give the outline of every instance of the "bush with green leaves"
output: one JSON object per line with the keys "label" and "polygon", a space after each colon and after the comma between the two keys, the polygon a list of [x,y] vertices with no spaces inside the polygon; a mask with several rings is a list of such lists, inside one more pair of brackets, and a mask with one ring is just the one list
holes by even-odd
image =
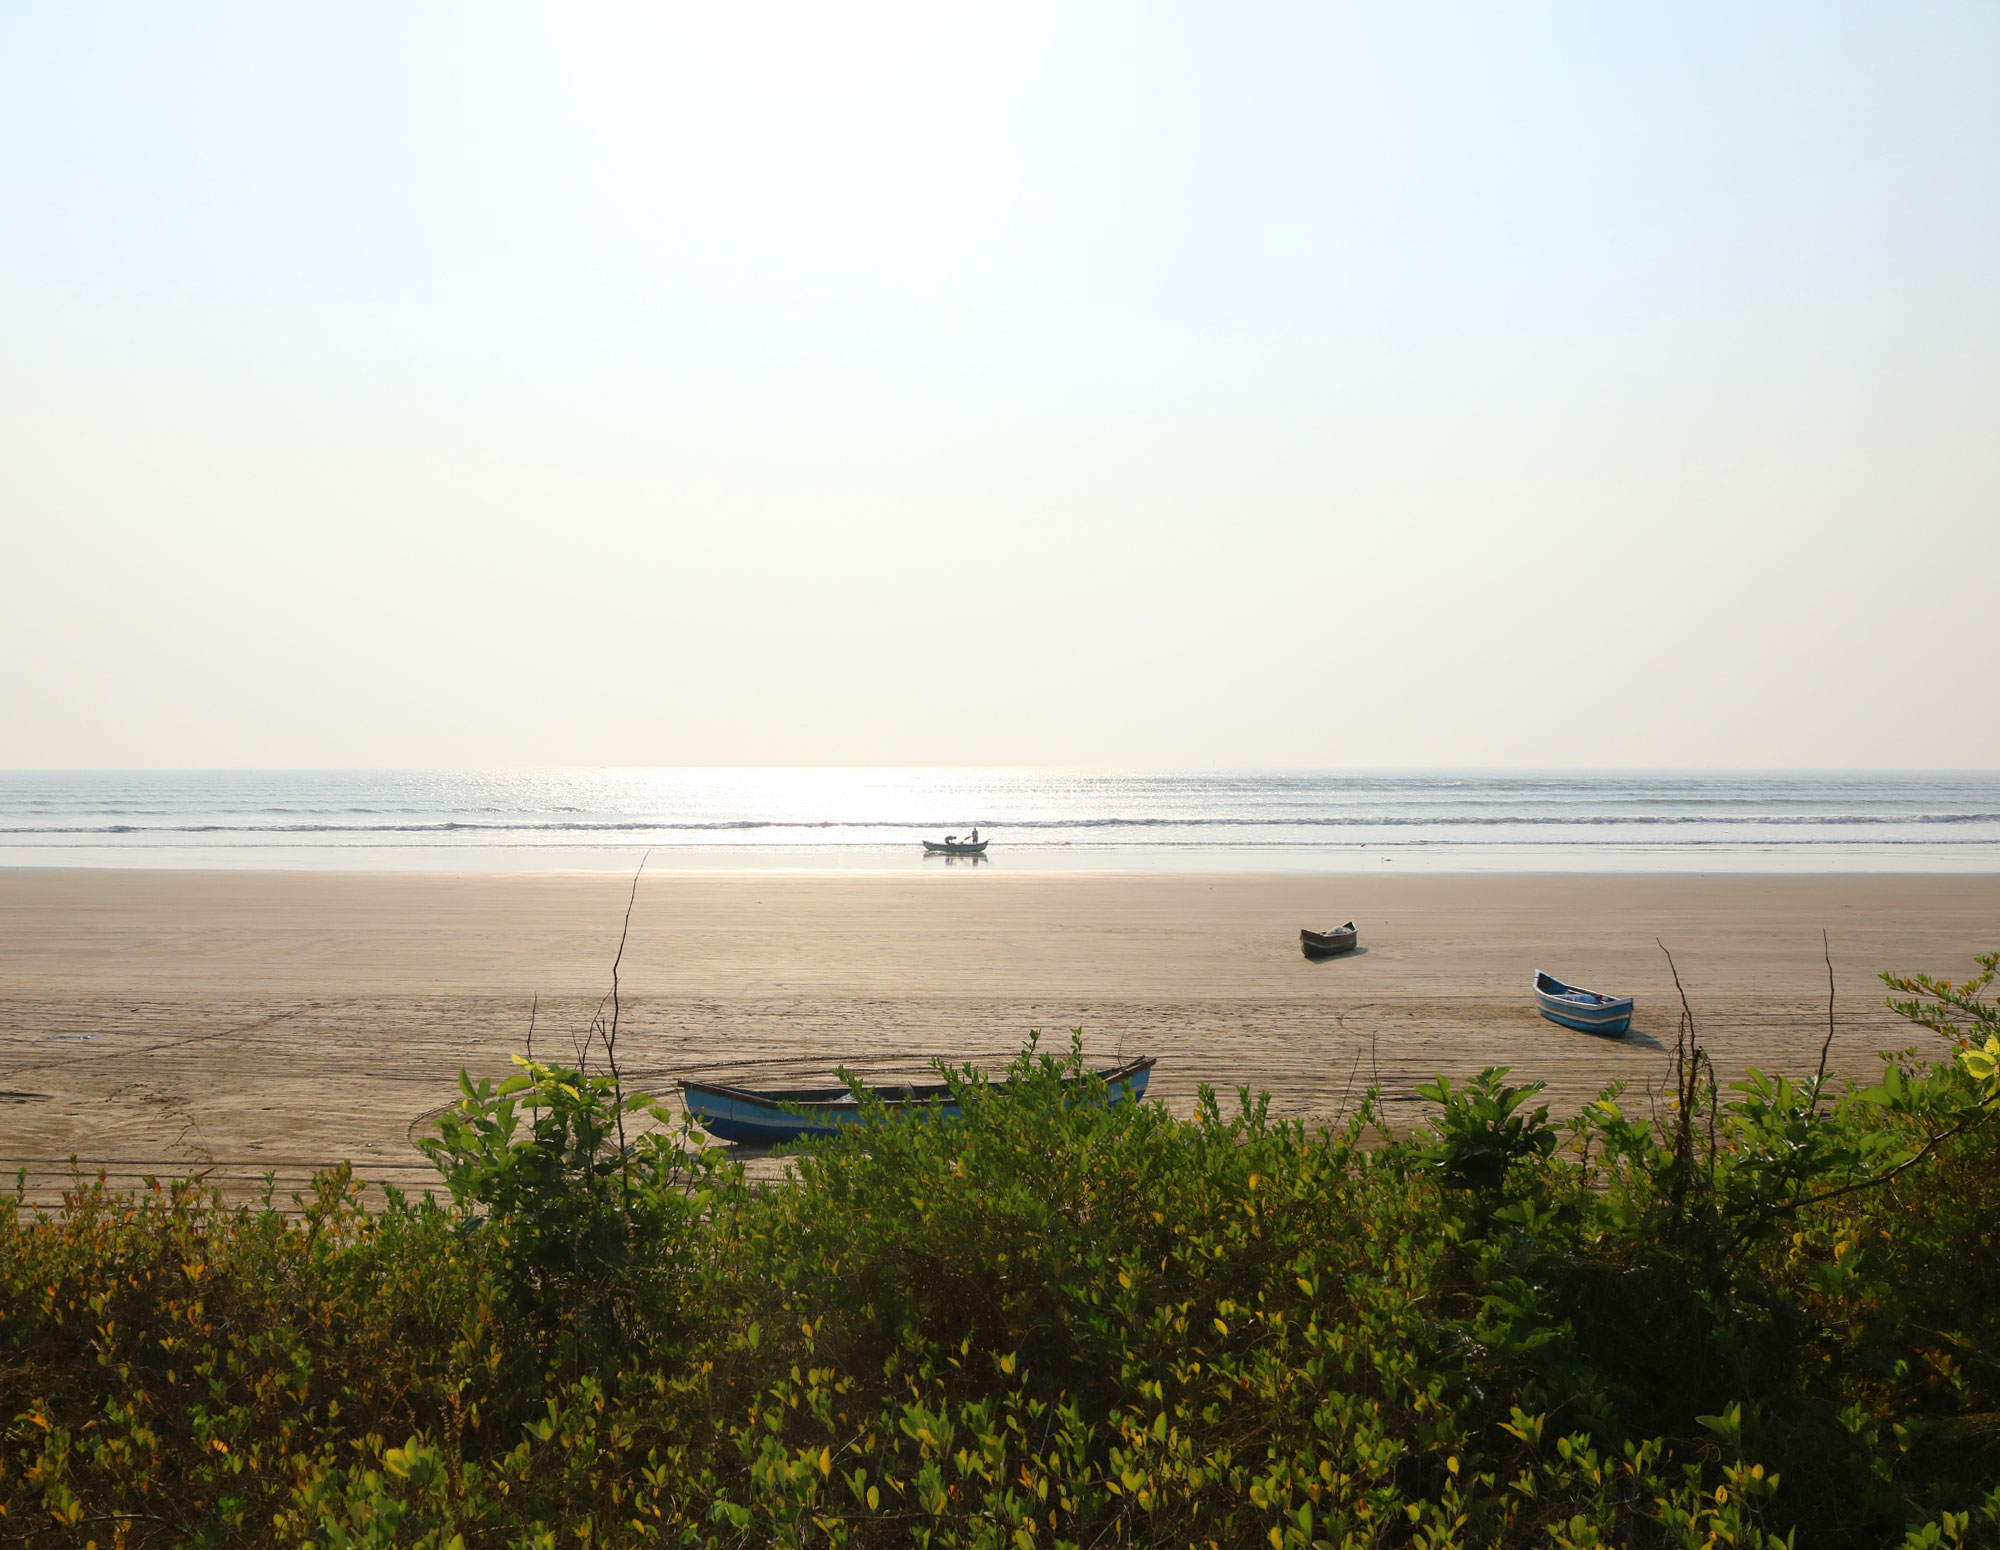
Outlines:
{"label": "bush with green leaves", "polygon": [[432,1143],[450,1201],[392,1198],[369,1211],[345,1173],[328,1174],[294,1219],[174,1185],[127,1197],[82,1180],[59,1214],[0,1207],[0,1538],[76,1544],[677,1545],[2000,1546],[2000,1049],[1985,989],[1909,980],[1905,1011],[1949,1040],[1931,1061],[1900,1057],[1866,1090],[1752,1074],[1728,1089],[1711,1082],[1691,1036],[1662,1115],[1632,1115],[1617,1090],[1563,1121],[1500,1070],[1429,1087],[1433,1118],[1417,1135],[1390,1136],[1373,1097],[1333,1130],[1276,1120],[1248,1093],[1229,1112],[1208,1093],[1185,1121],[1082,1080],[1081,1056],[1027,1051],[1001,1081],[953,1074],[964,1117],[900,1125],[877,1107],[853,1133],[801,1149],[788,1183],[756,1184],[729,1162],[691,1156],[659,1107],[604,1076],[532,1064],[500,1086],[467,1083]]}
{"label": "bush with green leaves", "polygon": [[630,1338],[638,1320],[672,1319],[683,1298],[675,1283],[692,1273],[698,1257],[691,1248],[711,1198],[704,1185],[717,1164],[688,1128],[649,1093],[626,1093],[615,1069],[598,1074],[516,1057],[517,1073],[499,1083],[460,1076],[460,1100],[438,1116],[436,1134],[418,1143],[434,1163],[466,1225],[479,1227],[510,1292],[515,1315],[554,1335]]}

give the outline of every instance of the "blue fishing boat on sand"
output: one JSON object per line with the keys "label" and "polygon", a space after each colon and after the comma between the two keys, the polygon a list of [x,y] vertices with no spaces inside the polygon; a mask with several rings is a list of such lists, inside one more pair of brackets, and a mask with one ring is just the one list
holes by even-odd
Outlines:
{"label": "blue fishing boat on sand", "polygon": [[1539,969],[1534,978],[1535,996],[1542,1016],[1561,1025],[1581,1031],[1603,1034],[1623,1034],[1629,1029],[1634,1007],[1634,999],[1611,997],[1570,985]]}
{"label": "blue fishing boat on sand", "polygon": [[[844,1126],[860,1124],[864,1111],[849,1088],[831,1086],[753,1091],[724,1084],[682,1081],[680,1089],[690,1115],[712,1135],[721,1140],[764,1145],[835,1135]],[[961,1108],[946,1083],[865,1088],[871,1097],[879,1098],[892,1119],[927,1115],[934,1103],[945,1117],[959,1116]],[[1081,1087],[1095,1077],[1103,1080],[1113,1101],[1142,1099],[1156,1058],[1143,1057],[1100,1072],[1066,1079],[1065,1087]]]}

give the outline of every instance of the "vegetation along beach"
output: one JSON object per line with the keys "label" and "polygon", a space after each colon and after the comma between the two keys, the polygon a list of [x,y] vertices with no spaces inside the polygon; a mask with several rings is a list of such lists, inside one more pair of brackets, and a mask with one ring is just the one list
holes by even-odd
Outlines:
{"label": "vegetation along beach", "polygon": [[[1990,994],[1884,987],[1875,964],[1973,965],[2000,894],[1993,876],[1357,875],[998,872],[321,873],[63,868],[0,872],[0,1035],[15,1193],[0,1222],[13,1419],[2,1489],[9,1519],[83,1542],[523,1543],[580,1531],[607,1542],[1842,1544],[1988,1542],[1995,1529],[1996,1106]],[[908,1081],[941,1056],[960,1074],[962,1119],[891,1121],[780,1155],[709,1145],[675,1103],[675,1079]],[[1631,1032],[1607,1039],[1536,1017],[1528,977],[1550,957],[1639,1001]],[[1141,1051],[1160,1060],[1146,1105],[1080,1094],[1057,1079]],[[1297,951],[1295,922],[1332,912],[1366,921],[1362,949],[1322,962]]]}

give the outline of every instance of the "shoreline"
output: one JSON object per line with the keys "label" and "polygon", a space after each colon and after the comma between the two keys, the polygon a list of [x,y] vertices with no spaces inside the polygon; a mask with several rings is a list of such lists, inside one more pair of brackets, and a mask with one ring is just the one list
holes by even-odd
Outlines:
{"label": "shoreline", "polygon": [[[640,882],[622,978],[625,1052],[646,1081],[734,1072],[791,1080],[859,1061],[880,1076],[911,1074],[930,1056],[1004,1058],[1037,1027],[1058,1047],[1081,1025],[1087,1056],[1158,1055],[1152,1095],[1185,1114],[1201,1086],[1271,1092],[1273,1115],[1326,1121],[1377,1078],[1399,1125],[1421,1118],[1420,1084],[1507,1064],[1518,1079],[1547,1080],[1552,1111],[1571,1112],[1616,1080],[1640,1107],[1671,1059],[1680,1010],[1656,936],[1671,949],[1725,1084],[1748,1066],[1809,1072],[1826,1035],[1827,973],[1819,930],[1830,930],[1837,987],[1832,1070],[1872,1081],[1875,1051],[1922,1043],[1923,1032],[1887,1013],[1877,970],[1965,976],[1975,952],[2000,947],[2000,876],[1985,874],[1361,874],[1000,872],[924,874],[648,871]],[[631,878],[623,873],[116,872],[69,869],[0,870],[0,1111],[9,1121],[0,1164],[67,1157],[175,1167],[353,1158],[370,1177],[415,1160],[410,1121],[453,1095],[457,1072],[505,1073],[535,1010],[537,1049],[562,1059],[607,985]],[[1536,1016],[1527,983],[1534,969],[1639,999],[1632,1036],[1608,1040],[1562,1030]],[[1361,951],[1314,964],[1298,953],[1297,930],[1354,917],[1361,925]]]}
{"label": "shoreline", "polygon": [[[1539,844],[1412,841],[1302,847],[1277,844],[1171,848],[1020,846],[975,859],[925,856],[913,846],[795,847],[628,845],[595,848],[494,844],[458,849],[435,846],[218,847],[157,845],[140,848],[0,846],[0,872],[219,873],[451,876],[630,875],[645,856],[650,870],[693,875],[914,876],[950,868],[1015,875],[1186,876],[1369,876],[1385,865],[1426,876],[2000,876],[2000,844],[1908,842],[1774,842],[1752,846],[1723,841],[1646,846],[1597,841]],[[63,860],[41,859],[59,850]]]}

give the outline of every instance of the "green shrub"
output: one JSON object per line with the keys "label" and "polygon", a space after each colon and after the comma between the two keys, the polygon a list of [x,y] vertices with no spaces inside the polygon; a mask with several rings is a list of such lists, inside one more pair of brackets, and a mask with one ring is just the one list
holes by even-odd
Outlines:
{"label": "green shrub", "polygon": [[57,1214],[0,1206],[0,1536],[47,1543],[400,1545],[609,1543],[939,1545],[2000,1545],[2000,1083],[1987,988],[1897,984],[1956,1041],[1936,1064],[1905,1057],[1862,1092],[1753,1074],[1717,1093],[1689,1040],[1676,1102],[1657,1122],[1624,1114],[1616,1091],[1559,1125],[1501,1071],[1431,1087],[1432,1124],[1405,1140],[1381,1129],[1372,1098],[1338,1131],[1272,1120],[1260,1099],[1226,1113],[1208,1092],[1187,1121],[1081,1083],[1081,1059],[1027,1051],[1000,1084],[957,1073],[962,1120],[867,1126],[801,1152],[789,1184],[756,1186],[731,1164],[689,1155],[657,1106],[606,1077],[533,1064],[499,1088],[467,1083],[432,1143],[450,1204],[392,1196],[368,1212],[345,1169],[324,1175],[298,1215],[224,1205],[184,1183],[124,1196],[81,1181]]}
{"label": "green shrub", "polygon": [[[698,1257],[693,1245],[710,1198],[704,1186],[717,1164],[687,1127],[646,1093],[625,1094],[616,1073],[596,1075],[517,1057],[518,1073],[497,1085],[460,1075],[461,1099],[437,1119],[437,1134],[418,1143],[435,1164],[466,1225],[479,1227],[506,1283],[513,1315],[566,1349],[577,1340],[630,1340],[645,1323],[672,1320],[684,1299],[676,1283],[693,1273]],[[626,1123],[653,1126],[628,1139]]]}

